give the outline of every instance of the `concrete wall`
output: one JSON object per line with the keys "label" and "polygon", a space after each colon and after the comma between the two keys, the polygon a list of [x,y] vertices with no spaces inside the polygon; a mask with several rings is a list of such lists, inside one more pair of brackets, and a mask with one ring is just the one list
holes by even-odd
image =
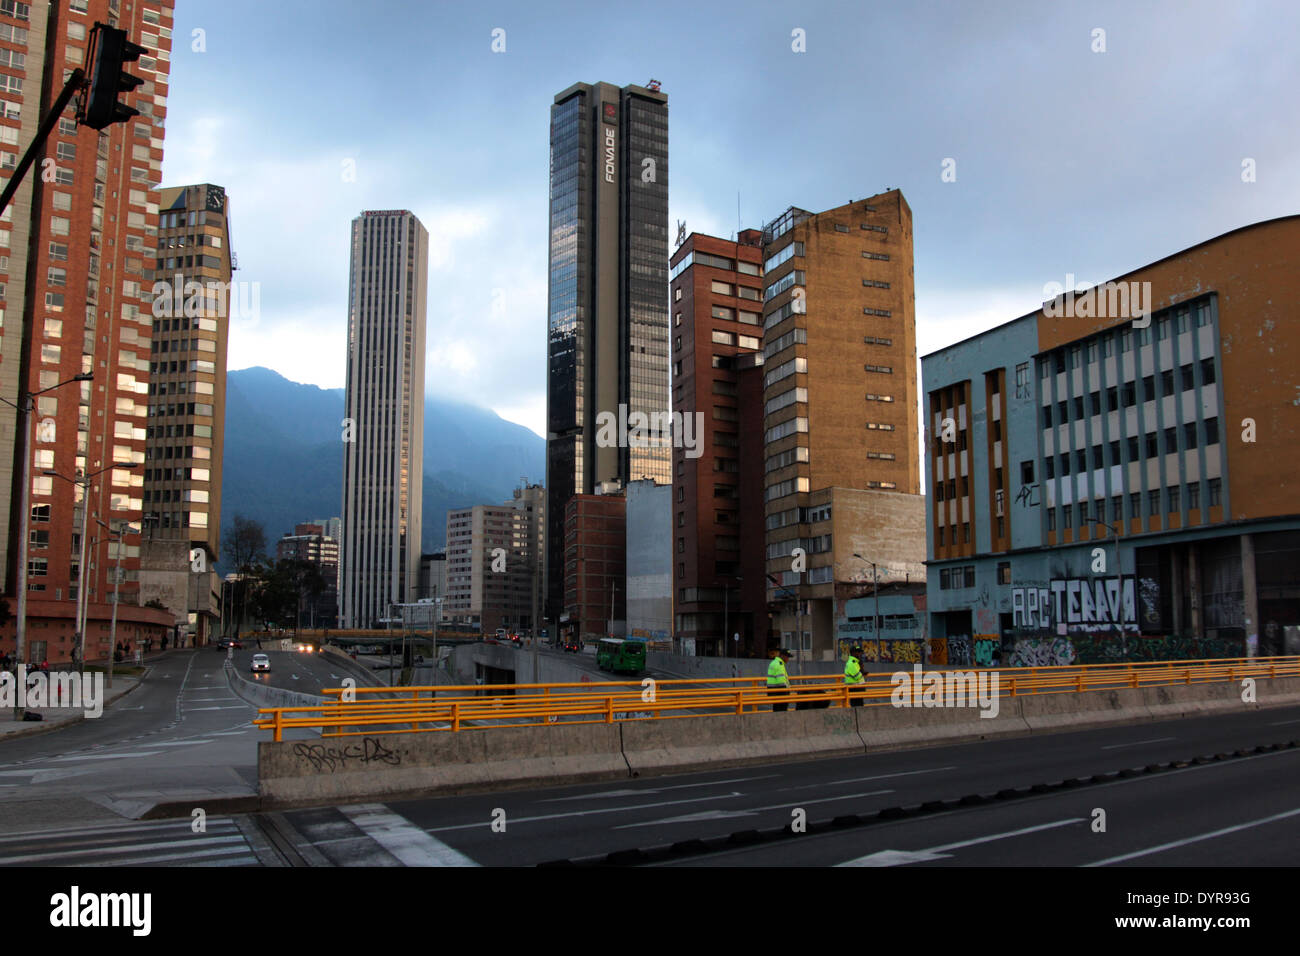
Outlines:
{"label": "concrete wall", "polygon": [[1258,681],[1258,704],[1242,704],[1236,684],[1181,685],[1001,699],[998,716],[984,719],[976,709],[940,708],[909,709],[881,706],[708,717],[694,719],[496,728],[424,734],[381,734],[259,744],[259,790],[263,808],[434,793],[487,792],[546,783],[558,784],[815,757],[849,755],[975,739],[1222,712],[1300,703],[1300,678]]}

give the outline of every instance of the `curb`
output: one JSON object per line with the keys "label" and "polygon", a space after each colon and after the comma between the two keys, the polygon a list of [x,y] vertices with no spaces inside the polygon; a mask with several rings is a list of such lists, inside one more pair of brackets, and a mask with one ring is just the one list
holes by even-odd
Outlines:
{"label": "curb", "polygon": [[[0,735],[0,747],[7,739],[19,739],[51,733],[76,725],[88,719],[83,713],[57,723],[31,722],[31,729],[26,728],[6,734]],[[103,708],[105,712],[132,693],[141,686],[150,674],[152,667],[146,666],[145,671],[139,678],[135,678],[135,683]]]}

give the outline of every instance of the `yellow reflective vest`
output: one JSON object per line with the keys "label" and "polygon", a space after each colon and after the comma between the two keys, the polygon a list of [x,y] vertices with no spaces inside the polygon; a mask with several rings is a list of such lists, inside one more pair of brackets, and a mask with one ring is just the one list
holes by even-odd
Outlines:
{"label": "yellow reflective vest", "polygon": [[847,685],[855,685],[864,683],[865,681],[861,666],[857,658],[851,655],[848,659],[846,663],[844,675],[844,683]]}
{"label": "yellow reflective vest", "polygon": [[782,657],[778,656],[773,658],[769,666],[767,674],[767,685],[769,688],[776,687],[789,687],[789,682],[785,664]]}

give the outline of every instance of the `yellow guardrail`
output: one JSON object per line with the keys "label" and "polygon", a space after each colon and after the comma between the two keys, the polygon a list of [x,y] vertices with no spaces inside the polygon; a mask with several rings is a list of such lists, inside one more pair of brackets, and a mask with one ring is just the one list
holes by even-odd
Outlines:
{"label": "yellow guardrail", "polygon": [[[282,741],[285,729],[318,729],[323,736],[347,736],[370,733],[456,732],[502,725],[537,726],[558,723],[612,723],[618,720],[676,719],[755,712],[775,704],[829,707],[888,705],[897,685],[896,674],[915,675],[914,669],[866,674],[864,683],[850,687],[837,675],[793,676],[788,693],[768,693],[764,676],[716,679],[649,680],[524,684],[333,688],[323,692],[334,699],[318,706],[261,708],[254,725],[272,731],[274,741]],[[1249,677],[1300,677],[1300,656],[1016,668],[929,668],[924,675],[998,675],[996,689],[988,677],[983,686],[1000,698],[1148,686],[1236,681]]]}

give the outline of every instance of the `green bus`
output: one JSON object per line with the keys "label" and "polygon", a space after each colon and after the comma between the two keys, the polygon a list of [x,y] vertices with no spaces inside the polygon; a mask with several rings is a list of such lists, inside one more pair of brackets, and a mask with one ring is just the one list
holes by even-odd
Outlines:
{"label": "green bus", "polygon": [[605,638],[600,641],[597,651],[597,664],[600,669],[617,673],[637,674],[644,670],[646,647],[645,641],[627,640],[616,638]]}

